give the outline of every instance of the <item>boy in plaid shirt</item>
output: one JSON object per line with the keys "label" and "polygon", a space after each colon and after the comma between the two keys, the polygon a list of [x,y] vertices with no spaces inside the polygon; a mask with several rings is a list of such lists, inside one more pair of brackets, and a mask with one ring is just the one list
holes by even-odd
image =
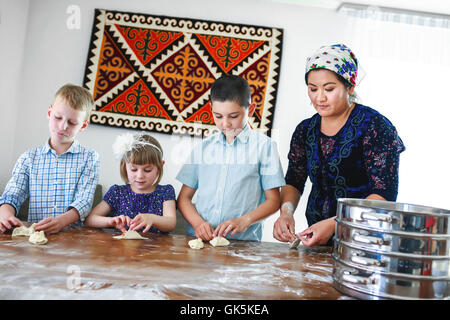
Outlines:
{"label": "boy in plaid shirt", "polygon": [[26,151],[17,161],[13,170],[12,177],[7,184],[0,200],[0,232],[22,225],[21,221],[15,217],[24,201],[30,196],[28,221],[36,223],[35,230],[47,233],[56,233],[70,224],[81,225],[79,220],[83,221],[89,213],[92,206],[95,189],[98,182],[99,172],[99,157],[97,152],[81,146],[75,138],[78,132],[85,130],[89,122],[89,117],[94,101],[88,90],[76,85],[66,84],[56,92],[53,104],[49,106],[48,113],[50,137],[44,145]]}

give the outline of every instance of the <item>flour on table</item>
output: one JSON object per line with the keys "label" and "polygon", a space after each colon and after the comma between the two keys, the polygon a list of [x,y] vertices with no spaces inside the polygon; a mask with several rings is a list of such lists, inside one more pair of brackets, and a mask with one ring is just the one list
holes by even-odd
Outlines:
{"label": "flour on table", "polygon": [[112,238],[117,239],[121,239],[136,240],[147,239],[149,238],[143,237],[137,232],[132,230],[128,230],[123,234],[119,236],[115,236]]}
{"label": "flour on table", "polygon": [[194,249],[202,249],[204,246],[204,244],[201,238],[197,238],[197,239],[190,240],[188,243],[191,248]]}
{"label": "flour on table", "polygon": [[47,243],[48,241],[48,240],[45,236],[45,235],[44,231],[36,231],[32,233],[29,238],[29,242],[36,244],[42,245]]}
{"label": "flour on table", "polygon": [[12,233],[12,237],[21,236],[29,236],[36,231],[34,229],[35,223],[33,223],[30,227],[22,226],[14,228]]}
{"label": "flour on table", "polygon": [[220,237],[216,237],[210,241],[210,244],[215,247],[220,246],[228,246],[230,243],[226,238],[222,237],[218,236]]}

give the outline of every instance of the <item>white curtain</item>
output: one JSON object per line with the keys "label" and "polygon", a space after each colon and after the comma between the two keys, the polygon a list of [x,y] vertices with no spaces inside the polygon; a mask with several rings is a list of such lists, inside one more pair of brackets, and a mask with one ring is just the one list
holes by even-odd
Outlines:
{"label": "white curtain", "polygon": [[354,52],[366,74],[357,91],[363,103],[377,110],[391,120],[396,127],[406,147],[400,158],[399,191],[397,201],[450,209],[450,30],[448,21],[445,17],[431,18],[409,17],[396,14],[384,14],[376,10],[370,14],[353,15],[347,18],[347,44]]}

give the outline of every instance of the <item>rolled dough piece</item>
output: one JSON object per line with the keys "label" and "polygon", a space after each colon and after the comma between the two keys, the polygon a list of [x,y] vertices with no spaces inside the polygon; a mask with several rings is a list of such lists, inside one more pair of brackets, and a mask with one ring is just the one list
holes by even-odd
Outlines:
{"label": "rolled dough piece", "polygon": [[298,238],[297,238],[292,242],[290,244],[290,249],[296,249],[300,243],[301,240]]}
{"label": "rolled dough piece", "polygon": [[201,238],[197,238],[197,239],[190,240],[188,243],[191,248],[194,249],[202,249],[204,246],[204,244]]}
{"label": "rolled dough piece", "polygon": [[145,237],[143,237],[137,232],[132,230],[128,230],[123,234],[119,236],[115,236],[112,238],[117,239],[121,239],[136,240],[149,239]]}
{"label": "rolled dough piece", "polygon": [[12,234],[13,237],[20,236],[29,236],[35,232],[34,228],[35,224],[34,222],[30,227],[22,226],[14,228]]}
{"label": "rolled dough piece", "polygon": [[36,231],[32,233],[29,238],[29,242],[36,244],[42,245],[47,243],[48,241],[48,240],[45,236],[45,235],[44,231]]}
{"label": "rolled dough piece", "polygon": [[226,238],[222,237],[218,236],[220,237],[216,237],[210,241],[210,244],[215,247],[220,246],[228,246],[230,243]]}

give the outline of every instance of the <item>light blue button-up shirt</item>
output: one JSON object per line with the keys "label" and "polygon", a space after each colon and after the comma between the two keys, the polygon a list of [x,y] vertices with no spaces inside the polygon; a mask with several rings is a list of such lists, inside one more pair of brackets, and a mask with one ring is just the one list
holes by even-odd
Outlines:
{"label": "light blue button-up shirt", "polygon": [[[194,147],[188,160],[183,166],[177,176],[177,180],[190,187],[196,189],[196,198],[195,206],[200,216],[214,227],[227,220],[237,218],[255,209],[265,200],[264,191],[269,189],[282,187],[285,183],[276,143],[264,134],[250,129],[247,125],[231,144],[227,143],[223,133],[218,133],[210,136]],[[261,241],[262,233],[262,220],[251,225],[245,232],[234,234],[233,239]],[[194,229],[188,223],[187,234],[195,237]]]}
{"label": "light blue button-up shirt", "polygon": [[49,146],[48,142],[43,146],[31,149],[22,154],[17,161],[13,170],[12,178],[8,182],[0,199],[0,205],[6,203],[15,207],[17,213],[23,202],[30,196],[28,221],[37,222],[48,217],[55,217],[63,214],[71,208],[77,209],[82,222],[91,210],[95,190],[99,179],[99,157],[98,153],[82,146],[75,140],[70,148],[64,154],[59,155]]}

